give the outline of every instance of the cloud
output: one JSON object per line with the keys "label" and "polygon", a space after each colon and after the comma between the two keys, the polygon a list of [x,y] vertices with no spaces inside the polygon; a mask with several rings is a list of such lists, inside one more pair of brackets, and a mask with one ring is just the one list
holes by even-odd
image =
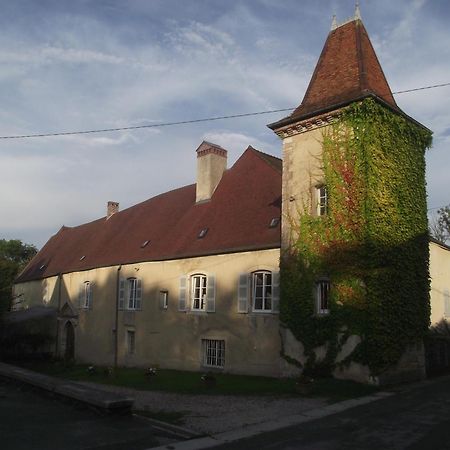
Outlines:
{"label": "cloud", "polygon": [[[352,8],[340,1],[308,2],[299,10],[297,1],[291,0],[276,3],[265,0],[225,2],[213,0],[193,2],[131,0],[125,5],[117,0],[105,2],[52,2],[52,8],[42,8],[39,3],[23,1],[5,4],[0,42],[0,135],[117,127],[184,120],[297,106],[301,102],[328,31],[332,13],[337,11],[339,21],[353,13]],[[3,204],[0,237],[17,229],[19,236],[32,236],[32,243],[44,244],[50,230],[56,231],[62,224],[75,225],[104,215],[106,200],[118,200],[123,208],[162,192],[195,181],[195,150],[204,138],[229,149],[230,166],[249,144],[264,152],[280,156],[282,143],[265,125],[285,115],[281,113],[215,122],[110,133],[0,142],[0,165],[5,176],[0,177],[0,200]],[[445,15],[430,9],[430,3],[380,0],[362,5],[363,18],[391,86],[397,90],[442,82],[450,71],[449,32]],[[446,131],[450,122],[445,88],[397,96],[398,103],[406,112],[436,132],[436,146],[427,156],[430,203],[445,202],[448,190],[445,174],[448,168]]]}

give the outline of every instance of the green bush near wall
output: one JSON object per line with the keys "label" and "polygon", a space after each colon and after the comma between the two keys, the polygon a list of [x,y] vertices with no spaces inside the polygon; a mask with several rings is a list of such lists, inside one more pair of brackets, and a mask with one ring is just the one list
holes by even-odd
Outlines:
{"label": "green bush near wall", "polygon": [[[347,364],[353,361],[367,365],[375,376],[397,362],[408,346],[421,340],[428,329],[429,321],[429,294],[428,239],[424,151],[431,146],[431,132],[369,98],[345,109],[334,124],[323,135],[323,172],[328,191],[328,215],[314,218],[310,211],[303,211],[293,221],[298,238],[281,260],[281,321],[304,346],[306,359],[305,371],[327,373],[334,369],[336,356],[350,335],[359,335],[363,341],[339,364]],[[315,284],[322,276],[330,279],[330,314],[318,317],[315,310]],[[320,361],[316,360],[314,348],[326,344],[326,357]]]}

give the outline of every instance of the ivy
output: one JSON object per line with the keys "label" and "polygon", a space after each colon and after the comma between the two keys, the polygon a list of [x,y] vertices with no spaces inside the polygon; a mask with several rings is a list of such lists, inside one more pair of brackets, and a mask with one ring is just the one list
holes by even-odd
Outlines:
{"label": "ivy", "polygon": [[[419,125],[388,109],[370,98],[352,105],[343,111],[338,120],[323,132],[323,173],[328,192],[328,215],[314,218],[306,209],[294,221],[298,238],[283,257],[281,263],[281,321],[304,346],[306,359],[305,370],[315,371],[334,370],[336,357],[350,335],[358,335],[363,340],[342,363],[359,362],[368,366],[374,376],[396,363],[409,345],[422,339],[429,326],[428,229],[427,225],[424,151],[431,146],[431,133]],[[331,282],[329,315],[319,317],[315,313],[314,289],[317,278],[327,276]],[[326,357],[318,362],[314,349],[326,345]]]}

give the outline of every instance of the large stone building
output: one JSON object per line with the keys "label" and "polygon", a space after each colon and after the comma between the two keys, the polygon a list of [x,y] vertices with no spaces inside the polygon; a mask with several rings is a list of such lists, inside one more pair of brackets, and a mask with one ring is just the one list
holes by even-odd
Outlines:
{"label": "large stone building", "polygon": [[[383,108],[422,129],[428,131],[400,110],[393,97],[357,9],[354,18],[340,25],[334,22],[302,103],[290,116],[269,126],[284,140],[282,161],[249,147],[232,167],[227,169],[227,150],[204,141],[197,150],[197,183],[158,196],[120,212],[117,203],[109,202],[106,216],[93,222],[71,228],[63,227],[47,243],[18,278],[15,285],[15,309],[43,307],[57,309],[56,354],[80,361],[104,365],[153,366],[190,370],[214,369],[237,373],[279,376],[296,373],[307,364],[306,346],[286,324],[280,325],[279,310],[283,314],[283,298],[280,294],[280,262],[297,242],[296,221],[303,214],[316,218],[329,214],[329,192],[323,172],[323,138],[347,107],[371,99]],[[321,278],[315,281],[311,304],[311,321],[332,316],[333,279]],[[408,348],[402,357],[406,362],[393,369],[418,377],[423,376],[423,353],[421,343],[413,342],[415,351]],[[366,381],[373,380],[373,374],[368,365],[353,363],[334,370],[334,375]],[[333,363],[343,361],[362,341],[361,335],[349,335],[334,356]],[[433,258],[448,260],[448,249],[441,247],[432,250],[431,270],[433,275]],[[325,358],[329,344],[325,342],[313,349],[315,362]],[[446,275],[438,275],[433,283],[439,284],[439,291],[445,292]],[[427,322],[428,295],[423,295],[423,321]],[[426,208],[417,212],[426,223]],[[439,304],[443,298],[431,291]]]}

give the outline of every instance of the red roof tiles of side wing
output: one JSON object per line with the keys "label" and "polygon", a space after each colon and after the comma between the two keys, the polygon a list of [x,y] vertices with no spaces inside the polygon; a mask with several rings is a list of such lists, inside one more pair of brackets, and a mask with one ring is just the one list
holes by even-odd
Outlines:
{"label": "red roof tiles of side wing", "polygon": [[[281,215],[281,160],[257,151],[249,147],[230,170],[226,171],[210,201],[195,204],[195,185],[187,186],[155,197],[115,214],[108,219],[104,218],[72,228],[63,227],[56,235],[52,237],[21,274],[16,282],[38,279],[63,273],[134,262],[164,260],[211,254],[280,247],[280,227],[269,228],[270,220]],[[206,236],[199,240],[198,235],[202,228],[209,228]],[[142,246],[145,241],[149,241],[148,245]]]}

